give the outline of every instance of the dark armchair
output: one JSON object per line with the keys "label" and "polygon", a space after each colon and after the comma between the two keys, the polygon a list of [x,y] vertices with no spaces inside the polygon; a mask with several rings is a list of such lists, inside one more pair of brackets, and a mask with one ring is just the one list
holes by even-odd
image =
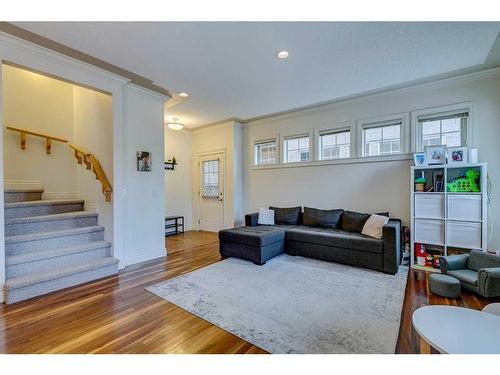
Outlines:
{"label": "dark armchair", "polygon": [[484,297],[500,297],[500,257],[480,251],[474,250],[467,254],[453,255],[440,258],[440,263],[441,273],[452,276],[459,280],[464,288],[476,293]]}

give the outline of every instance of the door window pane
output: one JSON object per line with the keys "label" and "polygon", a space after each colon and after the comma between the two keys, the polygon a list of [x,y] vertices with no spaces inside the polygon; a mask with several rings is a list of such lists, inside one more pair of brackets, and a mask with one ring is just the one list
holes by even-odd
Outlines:
{"label": "door window pane", "polygon": [[202,196],[209,198],[217,198],[219,195],[219,160],[211,160],[207,161],[203,161],[203,179]]}

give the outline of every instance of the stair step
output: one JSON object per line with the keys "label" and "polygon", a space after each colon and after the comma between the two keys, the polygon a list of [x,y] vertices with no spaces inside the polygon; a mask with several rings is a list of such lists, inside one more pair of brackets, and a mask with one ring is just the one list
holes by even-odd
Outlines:
{"label": "stair step", "polygon": [[49,249],[54,249],[72,246],[90,242],[101,241],[104,239],[104,227],[100,226],[92,226],[86,227],[47,232],[8,236],[5,237],[5,249],[6,255],[22,255],[31,252]]}
{"label": "stair step", "polygon": [[113,275],[118,273],[118,260],[111,256],[88,262],[82,265],[59,268],[53,271],[33,274],[8,279],[5,284],[6,296],[6,301],[8,304],[31,298],[72,286]]}
{"label": "stair step", "polygon": [[7,203],[4,204],[5,219],[39,216],[69,212],[82,211],[84,202],[83,200],[73,199],[63,199],[59,200],[43,200],[19,202]]}
{"label": "stair step", "polygon": [[33,188],[33,189],[28,188],[26,189],[4,189],[4,203],[10,203],[28,201],[34,201],[42,199],[42,193],[45,191],[42,189]]}
{"label": "stair step", "polygon": [[106,241],[96,241],[80,245],[67,247],[51,250],[44,250],[6,257],[6,278],[8,279],[25,275],[49,271],[62,267],[75,265],[109,256],[111,244]]}
{"label": "stair step", "polygon": [[72,212],[58,214],[44,215],[28,217],[14,218],[5,220],[5,236],[11,236],[34,233],[77,228],[89,226],[96,226],[97,222],[98,214],[96,213],[85,211],[78,211]]}

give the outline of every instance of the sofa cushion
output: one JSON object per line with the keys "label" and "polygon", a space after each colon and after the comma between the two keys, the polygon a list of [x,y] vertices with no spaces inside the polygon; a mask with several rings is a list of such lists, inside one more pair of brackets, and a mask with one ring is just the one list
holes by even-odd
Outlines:
{"label": "sofa cushion", "polygon": [[369,218],[364,225],[361,233],[368,236],[375,238],[381,239],[383,235],[383,228],[385,224],[389,221],[389,216],[383,216],[375,214],[371,214]]}
{"label": "sofa cushion", "polygon": [[500,257],[495,255],[480,251],[474,250],[470,252],[467,263],[467,268],[472,270],[477,271],[482,268],[487,268],[500,267]]}
{"label": "sofa cushion", "polygon": [[476,286],[478,285],[478,276],[477,272],[469,269],[463,269],[459,270],[456,270],[448,271],[447,274],[456,278],[463,282],[471,285]]}
{"label": "sofa cushion", "polygon": [[272,206],[268,208],[275,211],[275,224],[280,225],[299,225],[301,218],[301,206],[295,207],[286,208],[272,207]]}
{"label": "sofa cushion", "polygon": [[349,249],[378,254],[383,253],[383,241],[380,239],[375,239],[359,233],[346,232],[340,229],[321,228],[315,227],[300,226],[293,229],[288,230],[285,235],[287,240],[304,242],[309,243],[332,247],[336,247]]}
{"label": "sofa cushion", "polygon": [[262,208],[259,209],[259,210],[257,223],[261,225],[275,225],[275,221],[274,217],[275,213],[273,210]]}
{"label": "sofa cushion", "polygon": [[283,241],[287,229],[294,228],[287,226],[262,226],[261,225],[252,227],[248,226],[222,230],[219,233],[219,241],[227,241],[246,245],[262,247],[279,241]]}
{"label": "sofa cushion", "polygon": [[370,216],[369,214],[366,214],[349,211],[345,211],[342,215],[341,222],[341,229],[350,232],[361,233],[364,225]]}
{"label": "sofa cushion", "polygon": [[312,226],[328,228],[336,228],[340,220],[343,210],[341,209],[324,210],[306,207],[304,207],[303,220],[303,225],[308,226]]}

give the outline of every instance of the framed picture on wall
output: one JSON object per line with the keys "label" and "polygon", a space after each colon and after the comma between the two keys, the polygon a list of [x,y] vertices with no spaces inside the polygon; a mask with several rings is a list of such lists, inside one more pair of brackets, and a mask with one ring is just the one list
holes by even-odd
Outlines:
{"label": "framed picture on wall", "polygon": [[137,154],[137,171],[144,172],[151,172],[151,153],[147,151],[138,151]]}

